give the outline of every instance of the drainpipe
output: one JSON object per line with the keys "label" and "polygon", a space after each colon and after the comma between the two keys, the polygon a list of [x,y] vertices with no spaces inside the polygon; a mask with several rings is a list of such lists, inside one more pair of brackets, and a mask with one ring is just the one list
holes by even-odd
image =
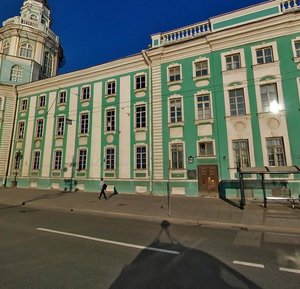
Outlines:
{"label": "drainpipe", "polygon": [[13,117],[11,134],[10,141],[8,156],[7,164],[6,166],[6,170],[3,182],[3,186],[6,187],[7,181],[8,176],[12,158],[12,153],[14,140],[15,128],[16,124],[15,123],[18,104],[18,93],[16,85],[13,85],[13,87],[15,94],[15,105]]}
{"label": "drainpipe", "polygon": [[149,145],[150,149],[149,158],[150,156],[149,165],[149,178],[150,178],[149,182],[150,187],[149,188],[151,196],[153,192],[153,147],[152,137],[153,133],[152,129],[152,64],[151,60],[147,54],[147,50],[142,50],[142,54],[144,61],[148,67],[149,69],[149,82],[148,80],[149,86],[149,110],[148,108],[149,114],[149,132],[150,130],[149,137]]}

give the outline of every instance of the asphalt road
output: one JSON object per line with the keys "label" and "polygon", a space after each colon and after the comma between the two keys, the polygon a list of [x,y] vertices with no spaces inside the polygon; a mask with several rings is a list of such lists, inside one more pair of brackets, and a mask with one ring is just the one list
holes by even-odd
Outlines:
{"label": "asphalt road", "polygon": [[232,288],[275,289],[295,289],[300,287],[300,235],[267,233],[241,230],[229,230],[169,224],[166,220],[158,223],[80,214],[74,212],[64,213],[56,211],[39,210],[23,207],[10,207],[0,206],[0,289],[15,289],[124,289],[128,288],[135,289],[205,289],[209,288],[226,289]]}

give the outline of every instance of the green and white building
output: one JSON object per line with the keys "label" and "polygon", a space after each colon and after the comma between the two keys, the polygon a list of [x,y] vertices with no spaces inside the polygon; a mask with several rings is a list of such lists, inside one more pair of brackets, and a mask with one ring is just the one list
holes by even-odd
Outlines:
{"label": "green and white building", "polygon": [[[8,185],[16,181],[19,187],[30,187],[64,189],[70,186],[80,190],[97,191],[100,176],[122,193],[179,194],[189,196],[217,195],[219,183],[237,180],[237,166],[300,166],[300,4],[298,0],[274,0],[229,13],[192,25],[167,32],[152,35],[152,46],[139,53],[111,62],[74,72],[56,76],[57,69],[62,53],[57,36],[44,24],[45,31],[36,27],[42,37],[57,45],[49,45],[29,42],[34,48],[35,53],[25,59],[16,54],[22,40],[11,39],[9,53],[4,53],[8,33],[3,32],[19,28],[7,21],[0,31],[1,63],[0,69],[12,69],[8,63],[12,62],[31,73],[29,79],[26,72],[18,81],[1,78],[0,97],[13,99],[9,105],[13,127],[1,128],[1,146],[5,139],[11,139],[6,152],[8,167],[2,174],[4,183]],[[275,176],[287,179],[294,193],[300,190],[300,178],[295,175]],[[26,5],[35,5],[46,11],[49,18],[47,1],[26,0],[21,11],[25,11]],[[51,65],[45,60],[48,47],[53,47]],[[238,190],[230,190],[229,194],[236,195]],[[249,175],[254,180],[257,175]],[[10,62],[4,62],[9,56]]]}

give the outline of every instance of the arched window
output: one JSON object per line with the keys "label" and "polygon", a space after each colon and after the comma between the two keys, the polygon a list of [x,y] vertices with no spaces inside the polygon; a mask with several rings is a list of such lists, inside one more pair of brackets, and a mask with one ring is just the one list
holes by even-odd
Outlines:
{"label": "arched window", "polygon": [[52,74],[52,68],[53,58],[51,54],[49,53],[51,52],[46,51],[44,55],[44,59],[43,68],[42,70],[45,75],[50,77]]}
{"label": "arched window", "polygon": [[5,41],[2,46],[2,53],[5,54],[9,54],[9,48],[10,46],[8,42],[6,41]]}
{"label": "arched window", "polygon": [[32,58],[33,50],[33,46],[28,43],[23,43],[22,45],[21,43],[20,50],[20,56],[23,57],[28,58]]}
{"label": "arched window", "polygon": [[31,14],[30,17],[31,20],[36,21],[38,20],[37,16],[35,14]]}
{"label": "arched window", "polygon": [[10,79],[10,81],[17,82],[22,82],[23,72],[23,71],[22,67],[18,65],[14,65],[11,70]]}

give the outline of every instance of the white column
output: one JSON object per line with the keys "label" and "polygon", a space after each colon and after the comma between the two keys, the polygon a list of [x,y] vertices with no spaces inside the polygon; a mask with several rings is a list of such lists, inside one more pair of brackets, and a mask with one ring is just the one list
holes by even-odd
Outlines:
{"label": "white column", "polygon": [[66,157],[65,160],[67,170],[64,174],[65,179],[66,178],[70,178],[72,173],[72,168],[71,164],[73,160],[74,155],[76,160],[75,144],[76,130],[77,117],[78,103],[78,95],[79,91],[78,88],[73,88],[70,90],[69,101],[69,114],[68,118],[72,120],[72,125],[67,125],[66,123],[66,128],[68,132],[67,135],[67,140],[65,150]]}
{"label": "white column", "polygon": [[[51,158],[53,153],[52,151],[53,137],[53,131],[55,119],[53,116],[55,112],[55,105],[52,105],[49,111],[48,112],[49,117],[45,121],[44,119],[45,141],[43,157],[43,164],[41,176],[45,177],[49,177],[50,175],[50,170],[52,166],[51,162]],[[49,105],[53,104],[56,101],[57,92],[55,91],[56,92],[51,92],[49,95]]]}
{"label": "white column", "polygon": [[22,163],[23,161],[22,176],[29,176],[31,158],[33,142],[34,124],[35,120],[36,102],[36,96],[33,97],[28,99],[28,107],[29,111],[28,120],[26,124],[26,136],[24,153]]}
{"label": "white column", "polygon": [[119,159],[119,178],[130,178],[130,134],[131,130],[130,125],[130,114],[131,110],[130,95],[130,76],[125,76],[120,79],[120,100],[119,123],[119,156],[117,156]]}
{"label": "white column", "polygon": [[101,149],[101,135],[102,121],[101,123],[102,117],[102,83],[96,83],[94,86],[93,104],[93,108],[92,121],[90,122],[93,126],[90,129],[91,139],[90,162],[90,178],[100,178],[100,170],[103,164],[103,159]]}

